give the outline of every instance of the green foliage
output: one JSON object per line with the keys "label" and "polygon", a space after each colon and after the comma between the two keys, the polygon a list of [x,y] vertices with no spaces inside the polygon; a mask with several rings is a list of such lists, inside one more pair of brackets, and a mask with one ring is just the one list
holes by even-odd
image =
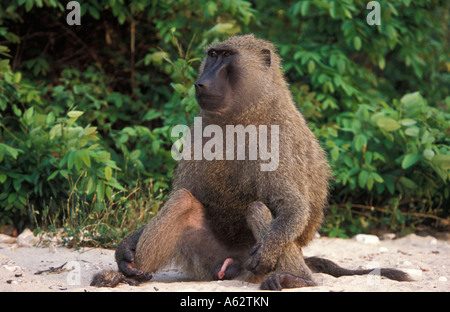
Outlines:
{"label": "green foliage", "polygon": [[442,200],[444,196],[448,197],[448,188],[446,194],[435,193],[437,186],[445,184],[449,180],[448,170],[450,166],[450,149],[447,132],[450,126],[450,119],[448,114],[443,114],[438,109],[428,106],[425,100],[417,92],[403,96],[400,101],[394,100],[390,106],[382,102],[379,106],[370,106],[362,103],[356,113],[342,113],[337,116],[339,130],[335,138],[331,137],[326,143],[330,150],[330,154],[335,167],[336,181],[344,186],[348,187],[348,191],[354,191],[357,187],[373,192],[377,197],[381,197],[398,193],[420,197],[429,195],[429,200]]}
{"label": "green foliage", "polygon": [[[0,219],[2,223],[20,222],[17,218],[23,221],[29,207],[36,207],[38,211],[51,202],[56,205],[70,200],[74,193],[78,196],[88,196],[95,193],[99,200],[110,199],[114,189],[125,190],[112,175],[113,171],[120,170],[107,151],[98,143],[97,128],[89,125],[82,127],[77,124],[78,118],[84,113],[76,110],[70,110],[66,115],[58,116],[52,111],[46,113],[38,112],[38,108],[45,103],[36,90],[22,89],[15,88],[20,84],[20,75],[9,72],[5,72],[0,83],[0,89],[13,91],[0,108],[1,112],[7,116],[3,118],[1,126],[3,131],[0,146],[0,204],[3,208],[0,212]],[[26,106],[29,102],[37,103],[24,110],[19,104]]]}
{"label": "green foliage", "polygon": [[[448,133],[450,126],[450,117],[448,113],[443,113],[434,107],[430,107],[420,94],[418,92],[408,94],[388,105],[383,102],[376,106],[361,104],[356,112],[345,112],[337,115],[337,131],[329,135],[325,143],[332,160],[336,184],[340,186],[340,194],[345,195],[347,201],[371,203],[372,209],[373,205],[387,207],[383,212],[389,212],[396,216],[398,223],[404,225],[405,219],[398,209],[400,205],[424,214],[438,215],[439,209],[444,208],[443,204],[449,197],[450,143]],[[391,228],[395,228],[395,223],[388,222]],[[368,223],[360,228],[369,227]],[[365,197],[369,200],[360,200]]]}
{"label": "green foliage", "polygon": [[283,67],[295,101],[328,153],[335,174],[328,217],[323,231],[331,236],[347,236],[376,229],[405,230],[426,218],[448,224],[449,208],[450,55],[446,33],[449,26],[448,1],[430,0],[380,1],[381,25],[368,26],[366,0],[331,1],[295,1],[287,3],[271,0],[252,2],[240,0],[200,1],[99,0],[81,2],[81,26],[68,26],[65,20],[68,12],[61,2],[50,0],[7,0],[0,3],[0,151],[0,224],[13,223],[20,228],[32,221],[37,228],[63,226],[76,245],[82,238],[93,244],[113,244],[115,235],[120,237],[146,221],[142,214],[155,212],[169,190],[174,166],[170,151],[173,140],[169,135],[174,125],[191,123],[198,110],[193,85],[205,46],[234,34],[252,32],[275,43],[283,60]]}

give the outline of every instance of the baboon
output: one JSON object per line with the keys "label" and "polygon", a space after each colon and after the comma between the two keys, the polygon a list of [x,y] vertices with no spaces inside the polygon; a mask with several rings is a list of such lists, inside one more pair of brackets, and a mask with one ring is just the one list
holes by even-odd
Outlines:
{"label": "baboon", "polygon": [[[278,290],[285,288],[313,286],[312,272],[323,272],[337,276],[353,274],[366,274],[371,271],[342,269],[329,260],[317,258],[306,258],[306,264],[301,248],[310,242],[323,220],[331,174],[325,153],[295,105],[281,70],[281,61],[273,45],[252,35],[233,36],[225,41],[211,45],[200,67],[200,77],[195,83],[196,98],[201,109],[199,115],[202,119],[202,131],[209,125],[218,125],[225,131],[227,125],[266,125],[272,142],[278,144],[278,162],[275,170],[261,170],[260,165],[266,161],[262,159],[227,160],[225,150],[222,157],[211,160],[182,159],[178,162],[174,177],[173,190],[160,212],[144,227],[125,239],[118,245],[115,255],[121,276],[111,283],[111,273],[102,273],[95,277],[92,286],[114,286],[121,282],[128,282],[132,279],[138,282],[151,279],[151,274],[173,259],[195,280],[239,279],[260,284],[261,289]],[[399,270],[384,270],[380,272],[391,279],[408,280],[408,276]],[[270,134],[273,125],[279,126],[279,137],[274,139]],[[199,143],[193,135],[190,139],[192,145]],[[205,145],[205,138],[200,138],[201,147]],[[250,142],[246,136],[245,146]]]}

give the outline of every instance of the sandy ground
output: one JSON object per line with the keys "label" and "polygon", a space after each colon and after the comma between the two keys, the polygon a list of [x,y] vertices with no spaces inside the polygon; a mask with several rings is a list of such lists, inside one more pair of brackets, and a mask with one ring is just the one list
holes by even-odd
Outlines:
{"label": "sandy ground", "polygon": [[[0,292],[32,292],[36,291],[63,292],[73,291],[78,292],[165,292],[169,291],[204,292],[237,292],[258,291],[258,285],[236,281],[190,282],[177,268],[169,267],[155,274],[153,280],[140,286],[122,285],[113,289],[89,287],[89,283],[96,272],[107,269],[116,269],[113,250],[86,248],[80,251],[59,247],[41,247],[17,248],[17,244],[0,244]],[[398,282],[378,277],[375,269],[374,274],[366,276],[354,276],[335,278],[325,274],[314,274],[314,278],[319,286],[283,291],[318,292],[340,291],[373,292],[384,291],[407,292],[415,291],[446,292],[450,291],[450,240],[437,240],[430,236],[423,237],[412,234],[403,238],[391,240],[382,240],[374,244],[359,242],[353,239],[319,238],[314,240],[304,251],[305,256],[322,256],[334,261],[342,266],[350,268],[367,267],[389,267],[402,269],[408,272],[416,280],[412,282]],[[48,272],[35,273],[64,265],[62,269],[52,273]]]}

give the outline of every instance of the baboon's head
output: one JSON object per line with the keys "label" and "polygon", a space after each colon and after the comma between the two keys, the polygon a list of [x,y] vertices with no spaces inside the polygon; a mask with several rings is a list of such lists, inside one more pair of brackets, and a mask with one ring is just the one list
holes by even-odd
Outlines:
{"label": "baboon's head", "polygon": [[230,37],[225,41],[214,44],[207,48],[207,55],[200,67],[200,77],[195,83],[196,96],[198,103],[203,110],[210,112],[224,114],[231,112],[241,112],[246,106],[255,105],[270,92],[274,85],[284,84],[280,67],[280,61],[274,47],[271,43],[256,38],[252,35]]}

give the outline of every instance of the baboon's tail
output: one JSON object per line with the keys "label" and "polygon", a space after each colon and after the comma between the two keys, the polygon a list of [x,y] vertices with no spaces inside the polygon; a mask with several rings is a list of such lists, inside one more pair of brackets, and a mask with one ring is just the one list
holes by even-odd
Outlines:
{"label": "baboon's tail", "polygon": [[[305,257],[305,261],[309,268],[315,273],[323,273],[331,275],[335,277],[347,276],[356,275],[365,275],[370,273],[374,271],[374,269],[360,269],[352,270],[341,267],[335,263],[329,260],[323,258],[315,257]],[[388,268],[380,268],[380,275],[393,280],[400,281],[413,281],[413,279],[406,273],[400,270]]]}

